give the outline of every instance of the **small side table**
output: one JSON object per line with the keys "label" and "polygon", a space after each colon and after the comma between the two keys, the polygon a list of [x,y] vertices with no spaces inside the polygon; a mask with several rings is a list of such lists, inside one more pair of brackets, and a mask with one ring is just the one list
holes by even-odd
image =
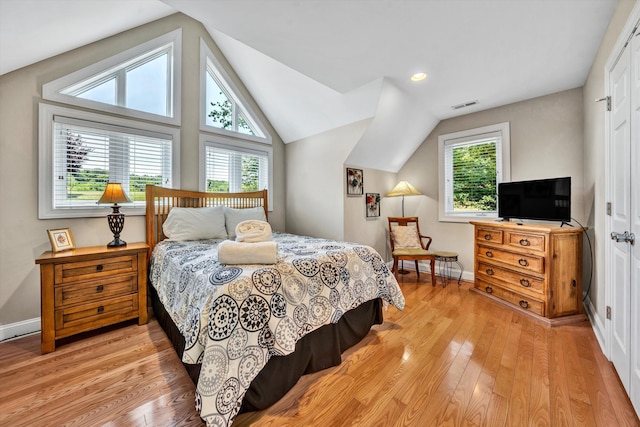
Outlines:
{"label": "small side table", "polygon": [[463,272],[464,268],[462,263],[458,259],[458,255],[456,252],[444,251],[435,251],[434,253],[436,261],[436,267],[439,275],[442,279],[444,288],[452,278],[453,268],[454,262],[459,268],[460,273],[458,279],[458,287],[461,283],[461,279]]}

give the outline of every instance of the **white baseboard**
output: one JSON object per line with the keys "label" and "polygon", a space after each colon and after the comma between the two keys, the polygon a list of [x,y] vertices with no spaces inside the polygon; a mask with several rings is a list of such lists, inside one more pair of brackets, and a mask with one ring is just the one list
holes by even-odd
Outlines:
{"label": "white baseboard", "polygon": [[588,295],[587,296],[584,301],[584,305],[585,311],[590,322],[595,335],[597,340],[604,355],[609,359],[606,343],[606,330],[605,325],[601,321],[599,316],[597,316],[595,308],[593,304]]}
{"label": "white baseboard", "polygon": [[4,341],[23,336],[35,333],[40,332],[41,328],[41,318],[39,317],[5,325],[0,325],[0,341]]}
{"label": "white baseboard", "polygon": [[[474,275],[472,271],[463,270],[461,279],[467,281],[474,282]],[[421,272],[430,274],[431,270],[429,262],[425,262],[419,261],[419,267]],[[415,271],[415,263],[412,261],[408,261],[404,264],[403,269],[408,270]],[[452,267],[451,272],[452,277],[456,279],[460,276],[460,270]],[[390,270],[393,265],[393,261],[387,264]],[[436,268],[436,275],[438,274],[438,270]]]}

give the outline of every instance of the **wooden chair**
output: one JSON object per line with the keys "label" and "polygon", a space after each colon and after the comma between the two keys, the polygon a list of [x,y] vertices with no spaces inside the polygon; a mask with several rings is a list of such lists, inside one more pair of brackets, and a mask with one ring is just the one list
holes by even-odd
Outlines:
{"label": "wooden chair", "polygon": [[396,278],[398,277],[398,262],[406,260],[415,262],[415,267],[418,278],[420,273],[419,270],[418,261],[425,260],[430,261],[431,271],[431,281],[433,286],[435,286],[435,252],[428,250],[433,238],[421,234],[419,227],[418,217],[388,217],[391,250],[393,258],[393,271]]}

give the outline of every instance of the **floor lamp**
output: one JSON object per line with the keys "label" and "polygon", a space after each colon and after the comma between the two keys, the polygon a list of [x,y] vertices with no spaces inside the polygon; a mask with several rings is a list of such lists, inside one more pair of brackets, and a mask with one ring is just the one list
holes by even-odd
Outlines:
{"label": "floor lamp", "polygon": [[[393,197],[402,196],[402,217],[406,216],[405,215],[404,206],[404,200],[405,196],[420,195],[422,194],[419,191],[409,183],[406,181],[401,181],[388,193],[385,195],[388,197]],[[398,271],[399,274],[406,274],[409,272],[403,268],[403,261],[402,261],[401,267]]]}

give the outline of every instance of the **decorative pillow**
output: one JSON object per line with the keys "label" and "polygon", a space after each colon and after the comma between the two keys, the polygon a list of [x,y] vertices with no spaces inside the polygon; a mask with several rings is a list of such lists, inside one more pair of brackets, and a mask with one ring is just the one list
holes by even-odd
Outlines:
{"label": "decorative pillow", "polygon": [[213,239],[213,238],[226,239],[227,235],[225,224],[224,210],[221,205],[216,207],[194,208],[172,208],[168,216],[163,225],[163,232],[168,239],[177,241],[190,240]]}
{"label": "decorative pillow", "polygon": [[236,235],[236,226],[241,222],[247,220],[254,220],[267,221],[267,219],[263,207],[248,208],[242,209],[236,209],[224,207],[224,213],[226,229],[226,233],[230,239],[234,239]]}
{"label": "decorative pillow", "polygon": [[394,242],[394,246],[396,249],[415,248],[421,248],[421,246],[418,234],[416,227],[412,226],[392,226],[392,230]]}

